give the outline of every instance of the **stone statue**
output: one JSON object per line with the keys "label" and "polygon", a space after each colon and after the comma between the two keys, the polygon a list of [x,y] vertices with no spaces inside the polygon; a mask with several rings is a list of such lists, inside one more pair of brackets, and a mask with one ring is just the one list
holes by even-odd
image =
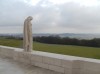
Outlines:
{"label": "stone statue", "polygon": [[31,22],[33,18],[30,16],[26,18],[24,22],[24,29],[23,42],[23,47],[25,51],[30,52],[32,51],[33,45],[33,41],[32,30],[32,26]]}

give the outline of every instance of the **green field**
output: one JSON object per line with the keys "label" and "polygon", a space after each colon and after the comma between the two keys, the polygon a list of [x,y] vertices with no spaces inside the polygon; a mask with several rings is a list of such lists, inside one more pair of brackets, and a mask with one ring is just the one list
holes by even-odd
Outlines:
{"label": "green field", "polygon": [[[79,46],[66,45],[62,45],[48,44],[41,43],[35,42],[33,42],[34,51],[35,50],[42,51],[56,53],[68,55],[72,55],[76,56],[85,57],[91,58],[100,59],[100,48],[87,47]],[[10,39],[0,38],[0,45],[9,46],[13,47],[22,48],[22,41],[20,40]]]}

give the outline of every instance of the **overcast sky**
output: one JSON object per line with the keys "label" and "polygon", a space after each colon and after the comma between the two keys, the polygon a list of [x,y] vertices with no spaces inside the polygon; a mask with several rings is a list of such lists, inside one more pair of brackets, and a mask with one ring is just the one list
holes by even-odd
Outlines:
{"label": "overcast sky", "polygon": [[28,16],[32,16],[34,18],[32,22],[33,26],[33,33],[100,33],[100,0],[0,0],[0,33],[22,33],[23,31],[23,25],[24,19]]}

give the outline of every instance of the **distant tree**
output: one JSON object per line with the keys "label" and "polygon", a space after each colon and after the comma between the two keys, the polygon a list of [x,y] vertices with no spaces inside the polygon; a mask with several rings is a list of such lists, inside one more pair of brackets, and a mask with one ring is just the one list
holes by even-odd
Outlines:
{"label": "distant tree", "polygon": [[[100,38],[96,38],[89,40],[81,39],[83,40],[81,40],[74,38],[65,37],[63,38],[56,35],[56,36],[51,35],[53,36],[41,36],[33,37],[33,40],[38,42],[52,44],[57,44],[68,45],[72,45],[83,46],[96,47],[100,47]],[[1,37],[8,39],[14,39],[23,40],[23,38],[22,37],[18,37],[14,36],[10,35],[12,36],[0,36]]]}
{"label": "distant tree", "polygon": [[34,37],[34,41],[45,43],[52,44],[59,44],[68,45],[72,45],[85,46],[96,47],[100,47],[100,38],[96,38],[89,40],[84,40],[86,39],[78,40],[80,39],[66,37],[62,38],[58,36],[46,36],[48,37],[44,36],[40,36],[42,37]]}

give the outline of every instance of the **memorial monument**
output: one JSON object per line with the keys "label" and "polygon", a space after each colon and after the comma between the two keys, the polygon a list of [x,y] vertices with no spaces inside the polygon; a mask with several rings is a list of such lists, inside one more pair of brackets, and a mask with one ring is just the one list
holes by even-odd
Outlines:
{"label": "memorial monument", "polygon": [[23,49],[27,52],[31,52],[33,48],[33,41],[32,30],[32,26],[31,22],[33,18],[30,16],[26,18],[24,22],[24,28],[23,33],[24,31],[23,40]]}

